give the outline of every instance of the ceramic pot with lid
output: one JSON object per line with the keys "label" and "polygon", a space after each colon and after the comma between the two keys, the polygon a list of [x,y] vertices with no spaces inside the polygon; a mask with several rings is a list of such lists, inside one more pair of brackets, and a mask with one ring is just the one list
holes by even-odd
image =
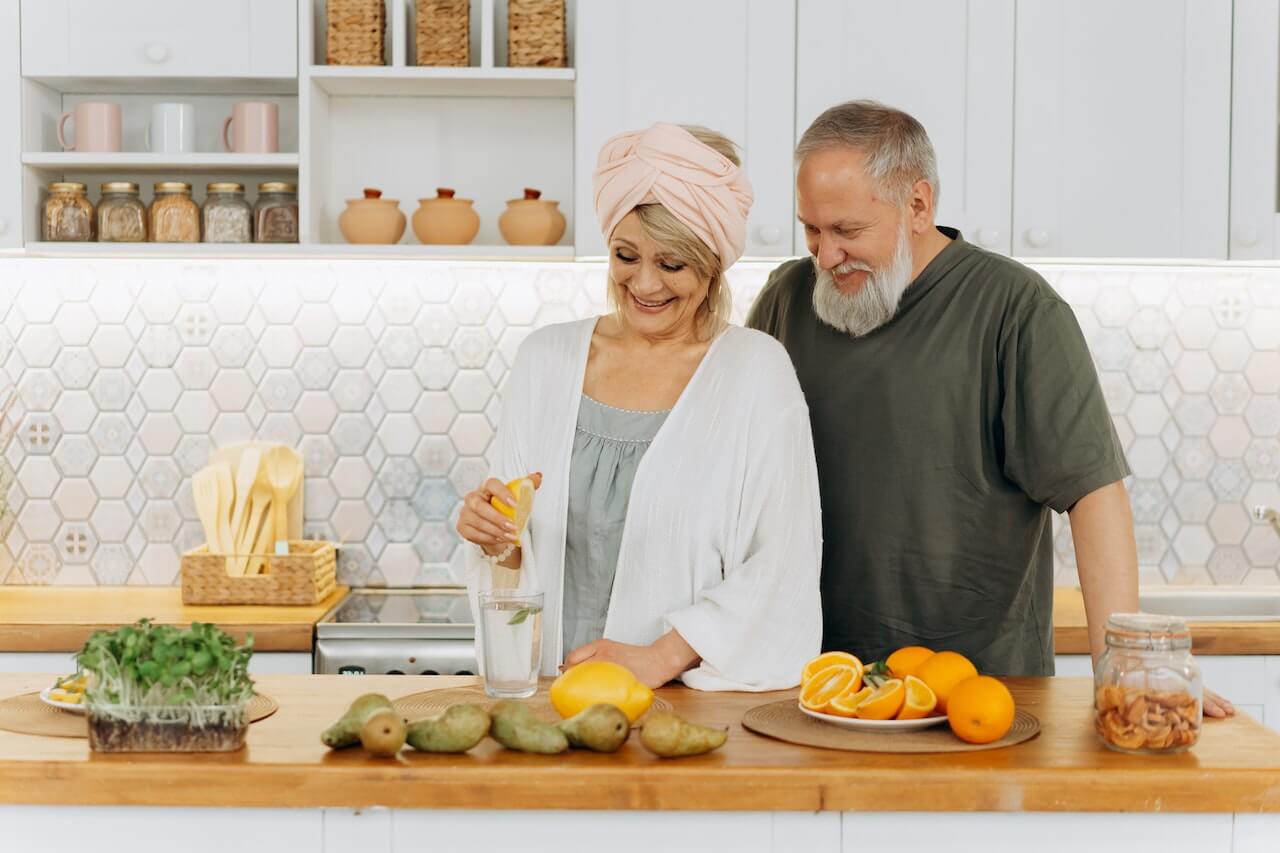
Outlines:
{"label": "ceramic pot with lid", "polygon": [[406,230],[406,217],[399,209],[397,200],[381,198],[381,190],[366,188],[363,192],[363,198],[346,200],[346,208],[338,218],[339,229],[349,244],[395,244],[400,240]]}
{"label": "ceramic pot with lid", "polygon": [[473,201],[469,199],[455,198],[455,190],[446,188],[439,188],[435,199],[419,199],[419,207],[412,217],[413,230],[421,243],[431,245],[467,245],[475,238],[480,226],[480,218],[473,208]]}
{"label": "ceramic pot with lid", "polygon": [[525,188],[523,198],[508,201],[506,210],[499,218],[499,230],[508,244],[515,245],[547,246],[557,244],[566,230],[566,219],[558,209],[558,202],[540,199],[541,193],[538,189]]}

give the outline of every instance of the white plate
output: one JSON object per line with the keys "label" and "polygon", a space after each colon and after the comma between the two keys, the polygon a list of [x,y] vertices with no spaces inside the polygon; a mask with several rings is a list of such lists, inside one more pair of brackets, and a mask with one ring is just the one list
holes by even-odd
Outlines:
{"label": "white plate", "polygon": [[916,731],[934,726],[946,721],[946,715],[938,715],[910,720],[868,720],[831,715],[812,711],[798,704],[801,711],[808,716],[818,720],[852,730],[883,733]]}
{"label": "white plate", "polygon": [[71,703],[51,698],[49,693],[56,688],[50,687],[46,687],[40,692],[39,697],[42,702],[55,708],[77,714],[85,714],[84,703]]}

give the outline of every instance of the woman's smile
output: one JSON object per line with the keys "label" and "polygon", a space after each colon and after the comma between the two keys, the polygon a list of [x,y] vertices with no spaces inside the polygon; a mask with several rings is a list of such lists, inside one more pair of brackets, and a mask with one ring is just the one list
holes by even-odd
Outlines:
{"label": "woman's smile", "polygon": [[666,299],[643,299],[628,290],[635,308],[643,313],[652,314],[659,313],[676,301],[677,297],[670,297]]}

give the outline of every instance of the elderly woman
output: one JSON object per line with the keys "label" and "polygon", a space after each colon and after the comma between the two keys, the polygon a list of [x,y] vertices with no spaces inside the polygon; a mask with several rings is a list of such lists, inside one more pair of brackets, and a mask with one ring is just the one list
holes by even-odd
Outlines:
{"label": "elderly woman", "polygon": [[[709,130],[662,124],[609,139],[600,154],[594,181],[595,206],[609,249],[608,291],[614,314],[539,329],[524,341],[505,387],[494,478],[466,496],[456,528],[474,545],[471,587],[507,586],[544,591],[542,674],[589,659],[619,662],[652,687],[678,677],[693,688],[709,690],[772,690],[796,685],[804,662],[820,650],[821,618],[818,583],[821,545],[819,495],[807,407],[790,360],[781,345],[766,335],[728,324],[731,297],[724,272],[741,256],[752,192],[731,142]],[[535,472],[539,488],[528,526],[517,547],[514,526],[490,505],[491,498],[514,502],[503,481]]]}

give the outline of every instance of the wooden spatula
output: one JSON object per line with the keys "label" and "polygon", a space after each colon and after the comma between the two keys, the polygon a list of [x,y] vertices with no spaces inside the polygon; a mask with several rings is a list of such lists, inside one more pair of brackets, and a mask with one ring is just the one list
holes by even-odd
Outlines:
{"label": "wooden spatula", "polygon": [[234,542],[226,546],[233,549],[236,559],[237,574],[242,574],[247,561],[241,558],[243,554],[243,524],[248,503],[256,480],[261,459],[261,449],[254,447],[249,447],[241,454],[235,480],[235,486],[230,525]]}
{"label": "wooden spatula", "polygon": [[220,531],[217,521],[218,505],[218,488],[217,475],[213,466],[208,466],[196,472],[193,477],[193,499],[206,539],[207,551],[212,554],[221,552]]}
{"label": "wooden spatula", "polygon": [[296,456],[289,448],[282,446],[274,446],[266,452],[264,461],[266,466],[267,475],[272,491],[272,501],[275,536],[274,553],[280,555],[289,554],[287,506],[291,490],[296,489],[296,482],[301,480],[301,472],[297,470]]}
{"label": "wooden spatula", "polygon": [[262,519],[271,502],[272,491],[267,485],[255,483],[252,487],[247,500],[248,508],[245,514],[245,523],[238,536],[236,551],[238,557],[238,574],[249,574],[255,544],[261,529]]}

